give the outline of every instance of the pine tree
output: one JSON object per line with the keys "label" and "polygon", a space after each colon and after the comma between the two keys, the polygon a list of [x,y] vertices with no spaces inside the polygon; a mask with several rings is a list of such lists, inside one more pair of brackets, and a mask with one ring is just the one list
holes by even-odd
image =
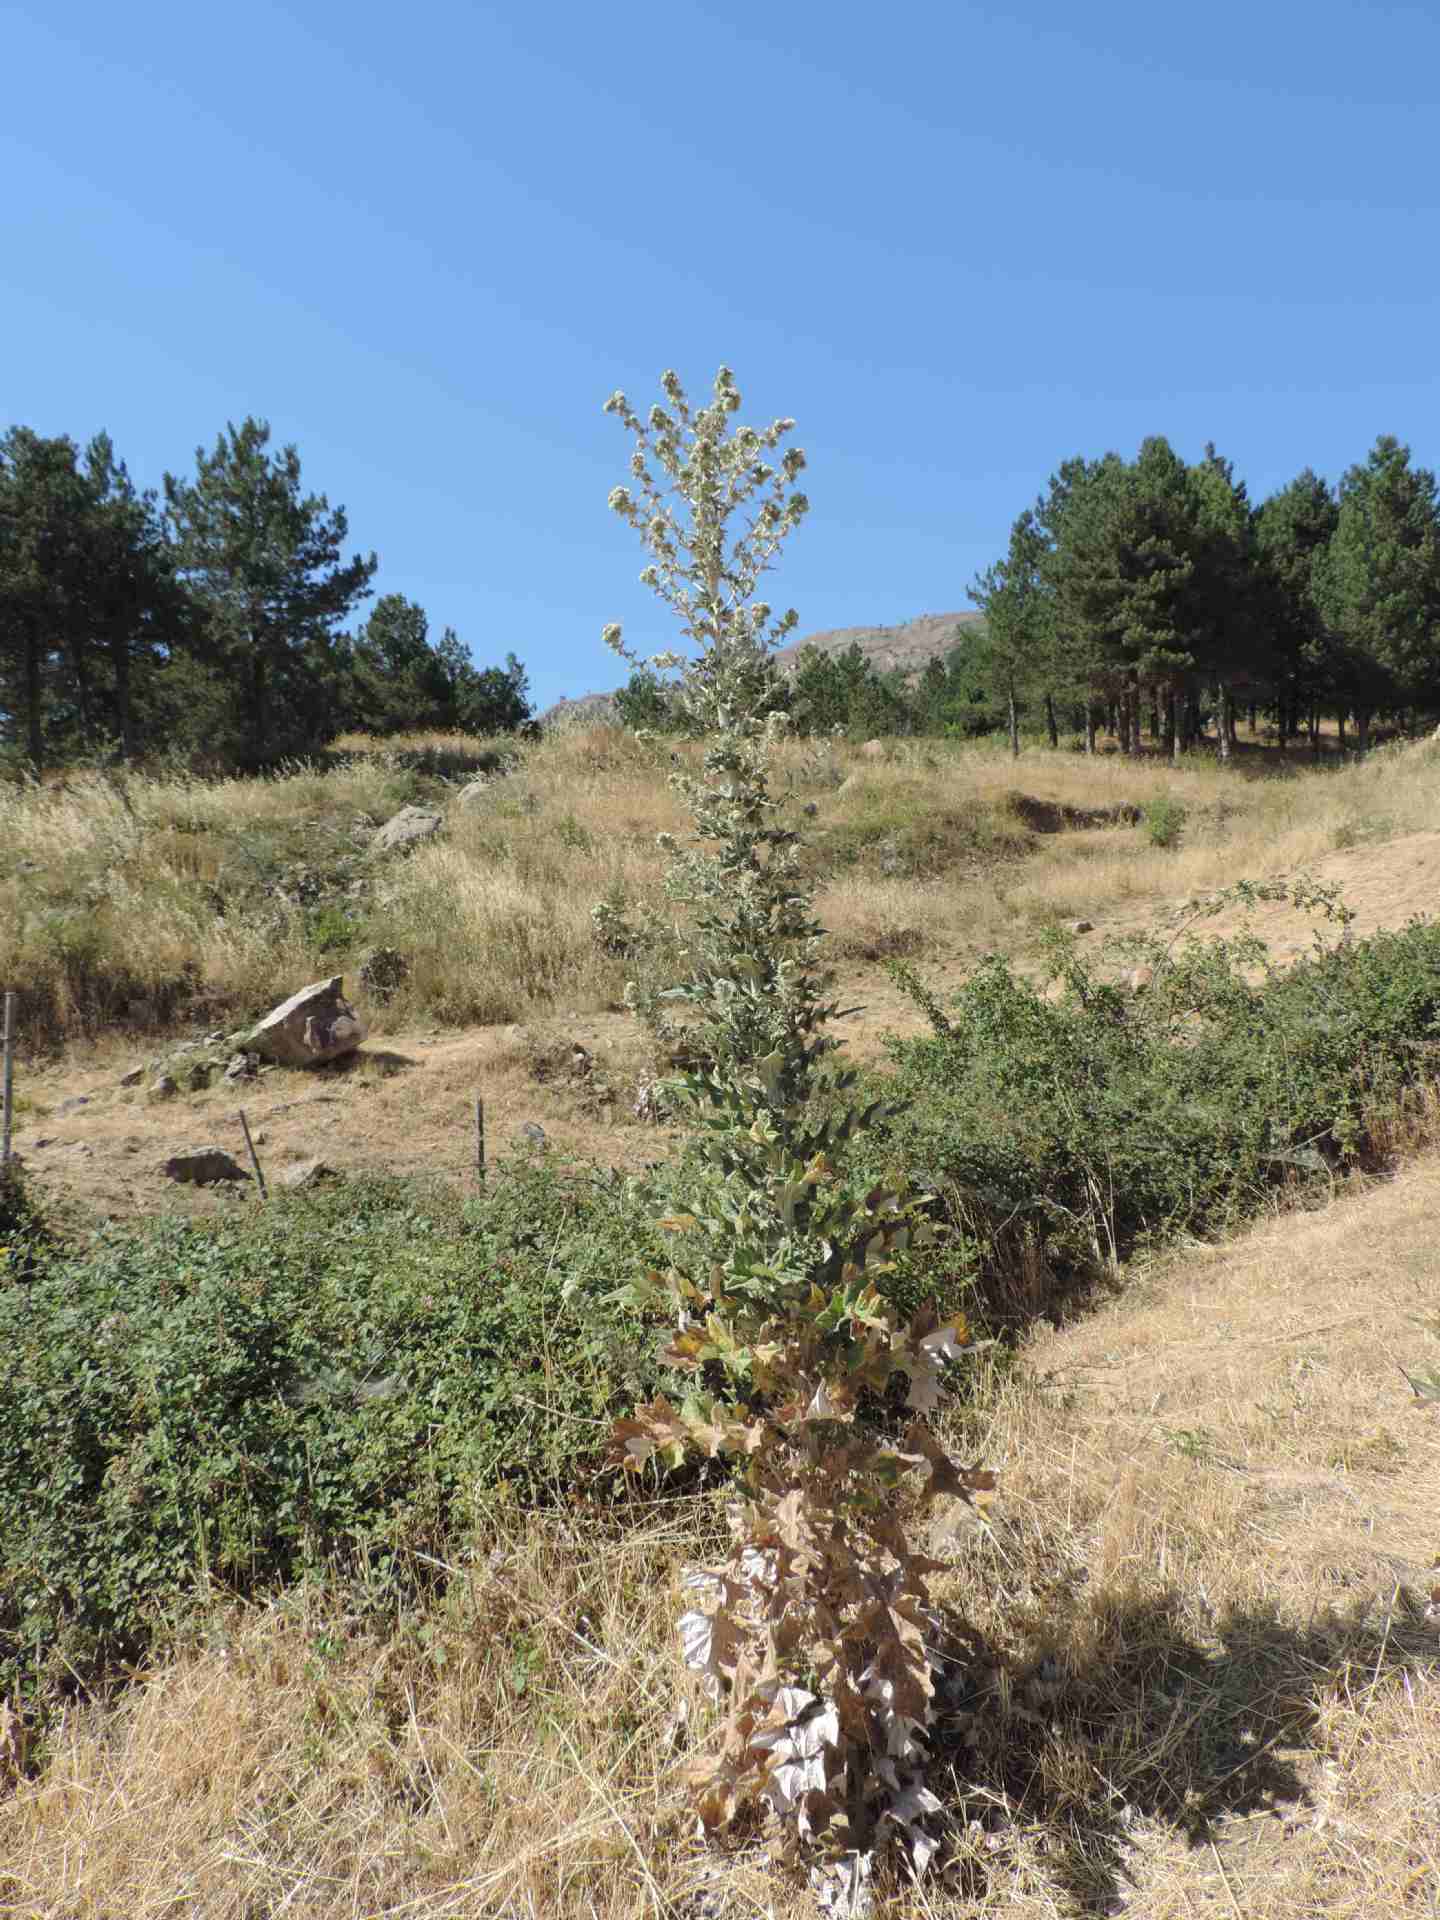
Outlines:
{"label": "pine tree", "polygon": [[334,643],[339,625],[366,593],[377,566],[376,555],[341,558],[348,531],[344,508],[331,509],[325,496],[302,493],[300,456],[292,445],[270,453],[270,427],[249,417],[220,435],[211,453],[198,448],[193,482],[165,475],[167,513],[179,573],[203,613],[208,654],[233,687],[233,724],[243,756],[253,766],[314,745],[331,735],[339,717],[326,706],[340,664]]}
{"label": "pine tree", "polygon": [[1307,468],[1285,487],[1265,500],[1256,514],[1255,533],[1258,567],[1257,599],[1267,620],[1272,642],[1269,670],[1278,703],[1285,711],[1336,709],[1342,715],[1363,694],[1364,680],[1356,662],[1325,618],[1313,591],[1315,563],[1334,537],[1339,505],[1329,484]]}
{"label": "pine tree", "polygon": [[1007,557],[976,577],[968,591],[986,618],[983,654],[992,688],[1006,708],[1012,757],[1020,754],[1019,713],[1025,694],[1048,689],[1054,665],[1054,603],[1041,570],[1047,542],[1034,512],[1026,510],[1013,525]]}
{"label": "pine tree", "polygon": [[1411,465],[1410,449],[1391,436],[1380,436],[1365,463],[1353,466],[1341,481],[1335,531],[1327,547],[1316,556],[1313,591],[1318,607],[1364,669],[1365,683],[1357,704],[1361,748],[1367,745],[1369,722],[1374,709],[1411,704],[1434,706],[1440,685],[1440,500],[1434,473]]}
{"label": "pine tree", "polygon": [[72,668],[80,626],[81,534],[88,502],[74,442],[67,437],[47,438],[17,425],[0,442],[0,709],[9,717],[12,735],[35,771],[45,763],[50,747],[73,729],[78,706]]}

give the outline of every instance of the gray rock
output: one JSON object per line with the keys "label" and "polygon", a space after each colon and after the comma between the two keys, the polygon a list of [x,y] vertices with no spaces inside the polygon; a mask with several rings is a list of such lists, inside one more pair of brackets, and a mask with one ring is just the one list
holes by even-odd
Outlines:
{"label": "gray rock", "polygon": [[545,1130],[538,1122],[525,1122],[520,1129],[520,1136],[528,1142],[541,1147],[547,1146],[547,1136]]}
{"label": "gray rock", "polygon": [[72,1113],[89,1104],[89,1096],[75,1095],[61,1101],[55,1110],[57,1114],[64,1115]]}
{"label": "gray rock", "polygon": [[227,1082],[233,1084],[243,1079],[253,1078],[256,1073],[259,1058],[258,1054],[243,1051],[233,1054],[226,1066],[224,1077]]}
{"label": "gray rock", "polygon": [[409,850],[437,834],[443,825],[441,815],[432,810],[412,805],[402,809],[377,832],[370,843],[369,852],[377,856]]}
{"label": "gray rock", "polygon": [[1081,935],[1094,930],[1094,922],[1084,918],[1079,918],[1069,923],[1069,931],[1074,934]]}
{"label": "gray rock", "polygon": [[365,1038],[366,1030],[342,994],[343,975],[305,987],[270,1012],[248,1036],[248,1047],[268,1059],[287,1066],[306,1067],[319,1065],[353,1052]]}
{"label": "gray rock", "polygon": [[488,753],[478,757],[478,774],[456,793],[454,805],[467,811],[485,802],[490,793],[496,779],[503,776],[508,769],[504,756]]}
{"label": "gray rock", "polygon": [[168,1099],[178,1093],[178,1084],[170,1074],[162,1072],[151,1084],[148,1090],[151,1097],[158,1099]]}
{"label": "gray rock", "polygon": [[249,1180],[250,1176],[223,1147],[196,1148],[170,1157],[162,1164],[161,1173],[175,1182],[200,1185]]}
{"label": "gray rock", "polygon": [[145,1075],[145,1067],[137,1066],[122,1076],[118,1084],[122,1088],[131,1088],[142,1083]]}
{"label": "gray rock", "polygon": [[877,738],[872,738],[862,744],[858,750],[861,757],[873,761],[883,760],[887,757],[889,750],[886,742]]}
{"label": "gray rock", "polygon": [[297,1163],[281,1171],[275,1178],[274,1184],[291,1189],[306,1189],[340,1177],[337,1171],[319,1158],[312,1158]]}

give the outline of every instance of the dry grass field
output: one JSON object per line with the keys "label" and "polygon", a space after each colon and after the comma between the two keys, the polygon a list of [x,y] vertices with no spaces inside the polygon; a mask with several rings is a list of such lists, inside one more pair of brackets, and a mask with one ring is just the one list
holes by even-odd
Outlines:
{"label": "dry grass field", "polygon": [[[1038,1920],[1116,1912],[1147,1920],[1383,1920],[1440,1913],[1440,1624],[1422,1612],[1440,1540],[1440,1412],[1414,1413],[1395,1356],[1416,1350],[1412,1314],[1436,1319],[1440,1162],[1421,1158],[1391,1181],[1322,1211],[1277,1217],[1228,1248],[1191,1251],[1147,1272],[1085,1322],[1030,1342],[1023,1376],[998,1387],[962,1438],[1004,1476],[991,1537],[936,1532],[942,1606],[975,1634],[963,1705],[949,1719],[937,1778],[960,1837],[957,1867],[934,1885],[882,1888],[881,1911],[904,1920]],[[685,1750],[706,1738],[706,1715],[672,1643],[678,1574],[718,1523],[704,1504],[637,1509],[621,1531],[576,1508],[506,1518],[460,1544],[445,1606],[378,1641],[315,1592],[266,1609],[234,1608],[200,1645],[139,1676],[114,1707],[74,1713],[45,1772],[0,1800],[0,1911],[50,1920],[208,1920],[566,1916],[594,1920],[810,1914],[810,1899],[749,1850],[707,1855],[688,1838],[675,1777]]]}
{"label": "dry grass field", "polygon": [[[0,788],[0,977],[24,994],[23,1021],[34,1039],[61,1041],[246,1015],[379,944],[404,952],[411,975],[389,1005],[364,1009],[379,1031],[426,1021],[464,1027],[604,1010],[618,1004],[627,967],[596,941],[590,909],[601,896],[666,913],[655,834],[684,824],[669,785],[670,753],[605,727],[546,737],[464,807],[456,799],[484,744],[466,740],[344,741],[325,767],[302,767],[262,780],[211,781],[81,772],[42,786]],[[856,747],[791,743],[781,755],[782,775],[813,845],[822,914],[841,964],[862,967],[896,953],[946,966],[1021,947],[1040,925],[1082,915],[1100,923],[1221,884],[1311,866],[1329,854],[1440,827],[1440,750],[1426,745],[1380,751],[1364,765],[1310,767],[1254,745],[1231,771],[1199,756],[1177,773],[1160,761],[1030,750],[1017,762],[993,747],[897,743],[872,760]],[[372,859],[368,840],[401,806],[419,801],[443,815],[444,829],[405,859]],[[1162,848],[1122,815],[1166,796],[1185,810],[1179,842]]]}
{"label": "dry grass field", "polygon": [[[1128,1272],[1074,1324],[1038,1328],[953,1420],[958,1450],[1001,1471],[988,1532],[936,1529],[937,1597],[955,1630],[956,1684],[936,1770],[957,1856],[943,1879],[878,1888],[877,1911],[900,1920],[1044,1920],[1117,1913],[1143,1920],[1436,1920],[1440,1913],[1440,1617],[1440,1408],[1418,1409],[1402,1369],[1440,1365],[1440,1167],[1428,1108],[1392,1141],[1394,1171],[1313,1210],[1284,1209],[1225,1246],[1190,1246]],[[266,1606],[213,1603],[200,1630],[103,1704],[74,1707],[36,1771],[12,1727],[0,1740],[0,1913],[38,1920],[459,1920],[790,1920],[815,1904],[744,1839],[717,1855],[689,1835],[677,1775],[710,1723],[672,1640],[681,1570],[713,1542],[721,1517],[706,1499],[636,1505],[624,1518],[564,1496],[542,1513],[491,1503],[483,1528],[451,1544],[445,1600],[378,1635],[319,1582]],[[589,908],[602,895],[665,912],[654,834],[682,825],[659,752],[601,728],[544,740],[463,810],[455,801],[473,741],[349,742],[339,765],[240,784],[76,775],[51,788],[0,791],[0,975],[20,986],[44,1044],[22,1063],[21,1149],[44,1194],[119,1218],[171,1203],[149,1166],[177,1138],[231,1125],[231,1093],[198,1093],[157,1108],[115,1082],[177,1020],[252,1008],[347,963],[330,897],[295,885],[298,868],[340,864],[368,939],[402,948],[412,976],[390,1004],[361,1003],[375,1036],[356,1066],[253,1104],[275,1165],[318,1148],[351,1168],[464,1175],[468,1097],[485,1086],[497,1148],[535,1117],[560,1149],[632,1166],[665,1150],[665,1135],[629,1116],[644,1049],[618,1003],[627,964],[595,941]],[[1342,888],[1362,933],[1432,911],[1440,890],[1440,742],[1313,770],[1253,747],[1233,770],[928,745],[786,747],[782,770],[806,819],[844,990],[867,1004],[851,1035],[862,1058],[908,1013],[881,968],[902,954],[942,987],[988,951],[1025,955],[1044,925],[1084,917],[1094,940],[1160,919],[1233,880],[1306,872]],[[367,832],[412,798],[440,805],[445,831],[406,859],[366,866]],[[1165,794],[1186,809],[1179,842],[1163,847],[1122,815]],[[1299,917],[1266,907],[1258,926],[1282,956],[1309,943]],[[113,982],[114,1024],[95,1016],[97,982]],[[592,1065],[565,1070],[578,1041]]]}
{"label": "dry grass field", "polygon": [[[602,896],[668,919],[655,833],[684,824],[667,780],[671,758],[607,727],[546,738],[469,808],[454,802],[484,743],[436,735],[386,745],[344,740],[338,764],[260,780],[210,783],[79,774],[46,789],[0,789],[0,978],[22,990],[17,1147],[46,1189],[87,1214],[123,1218],[177,1204],[208,1211],[230,1204],[217,1189],[174,1189],[158,1166],[202,1133],[238,1148],[242,1097],[273,1172],[323,1151],[348,1171],[466,1175],[474,1094],[484,1093],[492,1152],[507,1153],[526,1123],[540,1123],[557,1149],[633,1168],[665,1151],[666,1136],[632,1114],[649,1061],[644,1033],[620,1005],[627,973],[648,961],[605,951],[590,916]],[[1305,872],[1342,890],[1360,935],[1431,913],[1440,897],[1440,745],[1426,742],[1318,770],[1253,747],[1232,771],[1198,757],[1178,774],[1163,764],[1059,754],[898,743],[873,759],[852,746],[790,744],[781,763],[821,876],[820,906],[846,1003],[862,1009],[843,1029],[852,1057],[876,1059],[886,1032],[915,1030],[919,1015],[885,973],[888,958],[909,958],[943,994],[989,951],[1025,959],[1045,925],[1092,920],[1082,946],[1142,927],[1235,880]],[[173,1038],[257,1014],[301,984],[342,971],[373,1037],[356,1061],[317,1078],[275,1071],[243,1096],[221,1084],[161,1104],[117,1083],[128,1068],[160,1059]],[[367,862],[367,834],[420,790],[447,824],[409,857]],[[412,974],[388,1003],[367,994],[355,964],[373,943],[403,951]],[[1250,916],[1279,959],[1310,945],[1312,921],[1278,904]],[[1178,843],[1160,847],[1123,815],[1165,794],[1187,809]],[[1234,910],[1206,925],[1232,932]]]}

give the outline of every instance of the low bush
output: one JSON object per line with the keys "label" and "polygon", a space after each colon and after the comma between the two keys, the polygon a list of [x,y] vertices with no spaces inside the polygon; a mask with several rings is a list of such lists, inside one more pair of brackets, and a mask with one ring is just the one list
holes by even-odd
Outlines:
{"label": "low bush", "polygon": [[602,1455],[612,1414],[656,1389],[657,1368],[600,1303],[619,1273],[646,1256],[645,1233],[624,1190],[593,1175],[523,1165],[472,1202],[395,1184],[342,1187],[332,1195],[281,1200],[241,1222],[161,1221],[141,1232],[107,1231],[85,1250],[40,1252],[23,1280],[0,1286],[0,1342],[7,1356],[0,1405],[0,1693],[34,1698],[68,1675],[84,1680],[143,1651],[156,1625],[206,1584],[251,1593],[320,1565],[365,1566],[372,1592],[391,1600],[417,1571],[412,1549],[433,1548],[501,1483],[527,1498],[582,1480]]}
{"label": "low bush", "polygon": [[[948,1009],[939,1006],[907,968],[895,970],[930,1016],[930,1034],[889,1043],[900,1087],[885,1147],[896,1163],[924,1171],[944,1194],[966,1241],[992,1268],[991,1309],[1043,1309],[1055,1275],[1111,1263],[1143,1242],[1221,1230],[1257,1207],[1276,1185],[1331,1178],[1367,1149],[1367,1116],[1391,1107],[1440,1065],[1440,926],[1417,923],[1402,931],[1321,950],[1282,973],[1264,968],[1259,944],[1246,938],[1168,949],[1149,941],[1131,987],[1106,976],[1062,937],[1054,938],[1051,957],[1064,994],[1055,1000],[996,958],[979,967]],[[1042,1279],[1022,1298],[1009,1289],[1018,1265]]]}
{"label": "low bush", "polygon": [[1187,811],[1183,803],[1169,792],[1160,792],[1143,807],[1143,820],[1149,844],[1158,848],[1169,848],[1179,843],[1185,827]]}

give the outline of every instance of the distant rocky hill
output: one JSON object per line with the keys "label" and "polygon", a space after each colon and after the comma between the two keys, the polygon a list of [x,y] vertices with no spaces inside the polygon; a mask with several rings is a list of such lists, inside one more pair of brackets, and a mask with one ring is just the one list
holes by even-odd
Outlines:
{"label": "distant rocky hill", "polygon": [[[943,657],[956,642],[957,630],[980,620],[981,614],[969,611],[922,615],[894,627],[860,626],[810,633],[777,652],[776,658],[782,666],[792,670],[803,649],[811,646],[826,654],[843,653],[855,645],[882,672],[898,668],[908,673],[918,673],[933,657]],[[575,698],[563,698],[539,716],[542,727],[601,721],[613,712],[614,693],[593,693]]]}
{"label": "distant rocky hill", "polygon": [[956,642],[958,629],[983,618],[977,611],[922,614],[902,625],[891,627],[853,627],[812,633],[784,648],[775,656],[784,665],[791,668],[804,648],[813,647],[825,654],[844,653],[855,645],[880,672],[898,668],[908,673],[919,672],[932,658],[944,656]]}

